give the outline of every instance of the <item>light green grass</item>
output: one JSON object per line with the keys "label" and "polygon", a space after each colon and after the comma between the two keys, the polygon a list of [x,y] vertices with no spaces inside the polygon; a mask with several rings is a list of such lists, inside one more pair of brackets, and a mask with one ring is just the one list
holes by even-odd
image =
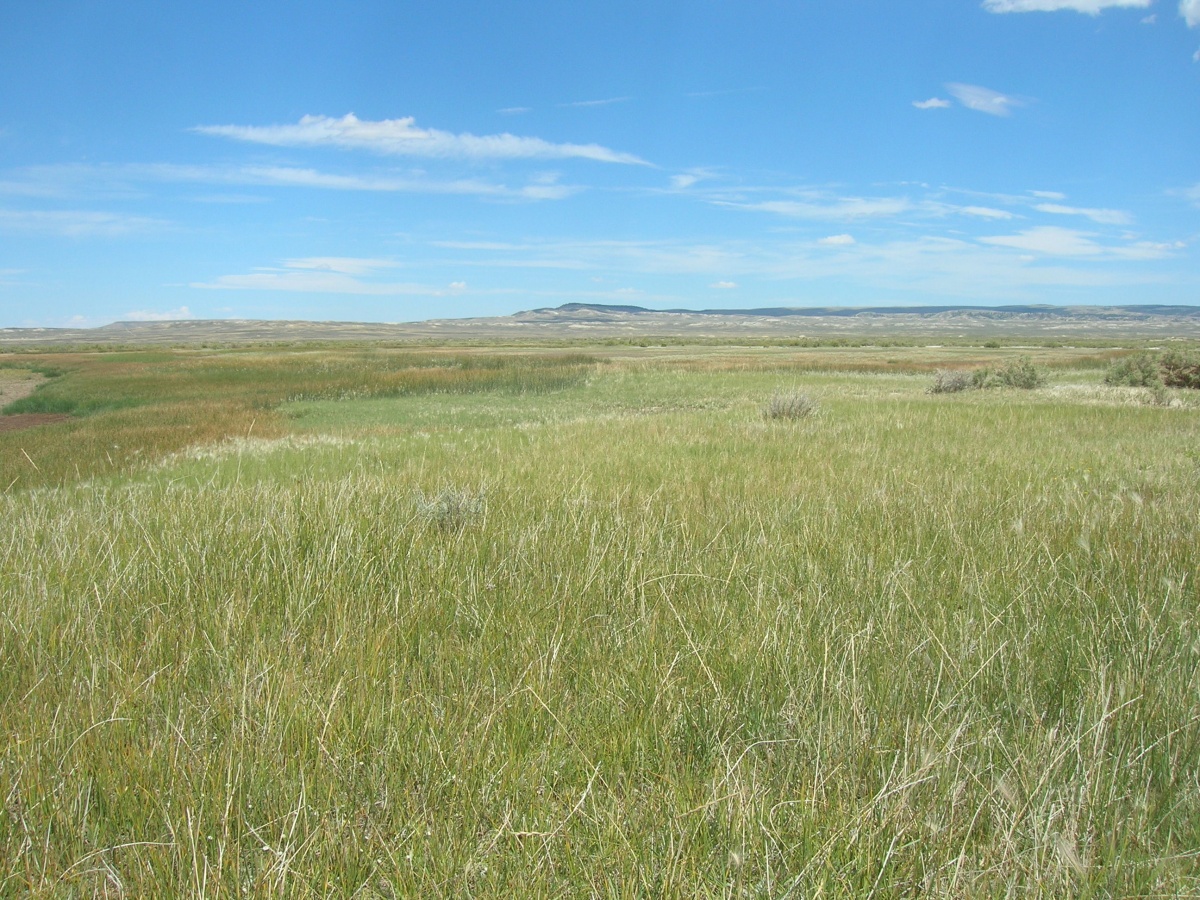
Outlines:
{"label": "light green grass", "polygon": [[[1196,628],[1200,421],[1196,409],[1144,406],[1136,390],[1101,389],[1095,369],[1065,371],[1051,389],[928,396],[926,375],[813,372],[719,365],[720,355],[697,364],[606,364],[552,393],[504,391],[286,403],[276,436],[219,439],[112,477],[8,492],[0,500],[0,728],[8,737],[0,761],[0,895],[616,897],[1187,896],[1200,892],[1200,634]],[[774,390],[806,392],[820,411],[799,422],[766,421],[760,407]],[[447,519],[430,500],[447,489],[472,500]]]}

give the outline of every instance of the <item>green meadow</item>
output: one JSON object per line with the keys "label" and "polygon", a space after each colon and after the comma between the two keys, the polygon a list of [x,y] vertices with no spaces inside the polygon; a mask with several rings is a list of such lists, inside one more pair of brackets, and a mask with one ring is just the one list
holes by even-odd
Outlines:
{"label": "green meadow", "polygon": [[[4,412],[70,416],[0,437],[0,897],[1091,897],[1200,896],[1200,391],[1105,385],[1105,369],[1125,351],[1094,347],[925,346],[894,346],[263,347],[0,354],[0,377],[42,380]],[[930,394],[936,371],[1004,367],[1024,355],[1045,383]]]}

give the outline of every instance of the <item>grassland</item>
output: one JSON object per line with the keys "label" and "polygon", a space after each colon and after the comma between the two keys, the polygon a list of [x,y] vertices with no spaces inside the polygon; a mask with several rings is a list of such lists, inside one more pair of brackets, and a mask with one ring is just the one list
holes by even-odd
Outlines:
{"label": "grassland", "polygon": [[[296,349],[174,350],[9,355],[0,364],[48,378],[12,411],[72,413],[71,421],[0,435],[0,774],[0,896],[619,897],[1195,896],[1200,893],[1200,523],[1200,405],[1193,393],[1104,386],[1111,352],[1096,348],[923,347],[393,348],[365,346]],[[927,394],[934,369],[1002,364],[1022,352],[1052,375],[1046,388]],[[763,405],[776,393],[804,392],[817,412],[795,420],[764,418]]]}

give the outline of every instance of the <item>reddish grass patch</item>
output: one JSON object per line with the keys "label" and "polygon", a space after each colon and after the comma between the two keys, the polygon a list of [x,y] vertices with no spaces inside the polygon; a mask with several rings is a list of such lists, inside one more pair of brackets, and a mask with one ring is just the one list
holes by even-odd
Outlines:
{"label": "reddish grass patch", "polygon": [[70,418],[68,414],[54,413],[26,413],[0,416],[0,432],[16,431],[64,421]]}

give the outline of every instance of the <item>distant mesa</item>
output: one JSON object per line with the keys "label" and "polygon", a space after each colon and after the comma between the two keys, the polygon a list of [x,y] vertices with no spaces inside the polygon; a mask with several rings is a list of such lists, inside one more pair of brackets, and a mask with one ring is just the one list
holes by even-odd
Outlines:
{"label": "distant mesa", "polygon": [[678,308],[655,310],[640,306],[575,303],[569,303],[555,307],[539,308],[519,315],[598,313],[655,314],[756,317],[850,317],[863,315],[884,316],[932,316],[953,313],[981,314],[993,318],[1034,315],[1064,318],[1083,316],[1113,317],[1176,316],[1187,318],[1200,318],[1200,306],[1140,305],[1105,306],[1008,305],[1002,306],[953,305],[931,306],[827,307],[781,307],[738,309],[690,309]]}
{"label": "distant mesa", "polygon": [[959,305],[834,307],[772,307],[748,309],[652,309],[635,305],[614,305],[574,302],[501,316],[385,323],[243,320],[123,321],[92,329],[48,328],[0,328],[0,349],[39,346],[231,345],[264,342],[308,343],[330,341],[434,341],[495,338],[521,340],[688,338],[737,339],[940,337],[1022,337],[1030,339],[1104,338],[1200,339],[1200,306],[1136,305],[1102,306],[1011,305],[994,307]]}

